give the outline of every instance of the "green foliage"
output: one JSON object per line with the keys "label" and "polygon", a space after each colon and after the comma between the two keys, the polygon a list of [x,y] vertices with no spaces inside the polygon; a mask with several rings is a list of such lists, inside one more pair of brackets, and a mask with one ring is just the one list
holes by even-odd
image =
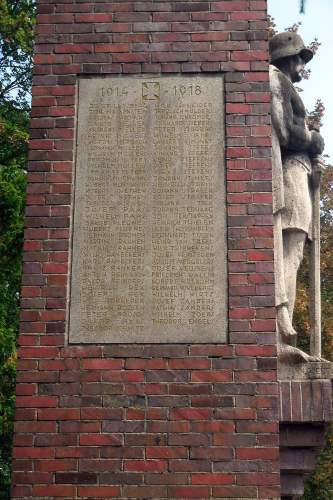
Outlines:
{"label": "green foliage", "polygon": [[0,499],[8,498],[8,490],[10,482],[10,464],[15,396],[16,338],[18,330],[19,302],[19,295],[23,238],[23,216],[26,179],[25,169],[27,153],[28,129],[28,115],[26,111],[14,108],[11,103],[0,105]]}
{"label": "green foliage", "polygon": [[270,40],[274,35],[278,33],[277,24],[276,26],[275,20],[272,16],[268,14],[267,18],[268,22],[268,39]]}
{"label": "green foliage", "polygon": [[303,495],[303,500],[332,500],[333,496],[333,426],[332,424],[328,432],[326,441],[327,443],[325,448],[317,460],[317,466],[315,472],[310,477],[306,483],[304,497]]}
{"label": "green foliage", "polygon": [[26,172],[30,93],[31,85],[35,6],[34,0],[0,0],[0,500],[9,499],[11,454],[15,397],[16,340],[18,330],[20,281],[23,238],[23,217],[26,176]]}
{"label": "green foliage", "polygon": [[28,106],[31,83],[31,73],[34,33],[33,29],[34,21],[35,4],[33,0],[0,0],[0,103],[7,102],[11,102],[17,107]]}

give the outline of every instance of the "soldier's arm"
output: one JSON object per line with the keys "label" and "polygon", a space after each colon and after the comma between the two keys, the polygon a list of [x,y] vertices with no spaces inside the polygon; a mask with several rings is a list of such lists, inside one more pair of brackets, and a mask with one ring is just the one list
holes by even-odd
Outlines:
{"label": "soldier's arm", "polygon": [[294,118],[294,114],[289,89],[282,74],[273,70],[271,73],[272,111],[272,122],[278,136],[281,148],[297,151],[305,151],[311,154],[320,154],[323,150],[324,144],[320,134],[313,131],[310,132],[305,121],[298,123]]}
{"label": "soldier's arm", "polygon": [[292,109],[288,109],[288,107],[285,103],[286,97],[283,95],[281,82],[279,77],[279,73],[271,67],[270,70],[270,81],[271,97],[272,101],[271,104],[271,108],[272,124],[276,133],[278,137],[279,141],[281,147],[287,147],[289,140],[290,132],[289,134],[288,119],[288,115],[292,114]]}

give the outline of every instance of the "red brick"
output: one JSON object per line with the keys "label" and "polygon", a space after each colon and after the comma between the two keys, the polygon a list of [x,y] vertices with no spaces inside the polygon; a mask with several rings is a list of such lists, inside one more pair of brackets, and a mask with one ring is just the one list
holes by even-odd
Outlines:
{"label": "red brick", "polygon": [[257,493],[257,489],[255,486],[251,487],[245,486],[247,487],[241,486],[218,486],[213,488],[213,497],[222,498],[232,498],[236,500],[241,500],[242,498],[246,499],[251,498],[258,498]]}
{"label": "red brick", "polygon": [[246,10],[248,7],[248,2],[244,0],[228,0],[226,1],[220,1],[212,2],[211,9],[213,11],[231,11],[229,12],[235,11],[239,11]]}
{"label": "red brick", "polygon": [[232,380],[232,373],[229,371],[224,370],[221,370],[217,371],[193,371],[191,374],[191,381],[194,382],[227,382]]}
{"label": "red brick", "polygon": [[226,106],[226,112],[228,113],[245,114],[250,113],[251,109],[251,107],[249,104],[239,103],[227,103]]}
{"label": "red brick", "polygon": [[124,460],[124,471],[137,472],[166,472],[168,463],[164,460]]}
{"label": "red brick", "polygon": [[172,472],[207,472],[211,471],[211,464],[206,460],[196,460],[190,459],[192,460],[171,460],[169,463],[169,470]]}
{"label": "red brick", "polygon": [[12,481],[16,484],[28,484],[43,483],[47,483],[52,481],[52,474],[44,472],[13,472],[12,477]]}
{"label": "red brick", "polygon": [[15,497],[22,498],[27,498],[31,496],[31,486],[12,485],[11,490],[12,498],[17,498]]}
{"label": "red brick", "polygon": [[37,385],[30,382],[29,384],[24,384],[20,383],[16,384],[16,395],[19,396],[30,396],[37,393]]}
{"label": "red brick", "polygon": [[245,419],[246,420],[250,420],[255,419],[256,413],[254,409],[250,408],[226,408],[222,409],[218,409],[217,412],[217,417],[221,419],[230,419],[241,420]]}
{"label": "red brick", "polygon": [[157,446],[152,447],[146,447],[146,457],[149,459],[154,459],[158,458],[171,459],[177,458],[179,459],[188,457],[188,449],[184,447],[176,446],[177,447],[167,446],[163,447]]}
{"label": "red brick", "polygon": [[100,454],[98,447],[71,446],[73,447],[68,446],[64,447],[56,447],[56,458],[97,458]]}
{"label": "red brick", "polygon": [[191,459],[202,459],[210,461],[221,460],[232,460],[234,455],[233,448],[217,447],[213,447],[211,446],[206,448],[205,447],[193,448],[191,451]]}
{"label": "red brick", "polygon": [[68,269],[68,265],[67,264],[53,263],[46,263],[44,264],[43,265],[43,273],[50,274],[66,274]]}
{"label": "red brick", "polygon": [[261,382],[259,381],[268,382],[275,382],[276,380],[276,372],[272,371],[244,371],[237,374],[236,375],[237,380],[241,382]]}
{"label": "red brick", "polygon": [[82,366],[84,369],[93,370],[110,370],[119,369],[123,368],[124,362],[123,360],[117,359],[101,359],[95,358],[97,359],[84,359],[83,362]]}
{"label": "red brick", "polygon": [[130,47],[130,45],[125,43],[120,44],[119,42],[118,44],[112,43],[101,43],[99,44],[95,44],[95,51],[96,53],[105,52],[117,53],[118,52],[128,52]]}
{"label": "red brick", "polygon": [[276,350],[275,346],[268,345],[266,346],[261,345],[263,346],[257,345],[259,346],[237,346],[236,349],[236,353],[242,356],[273,356],[276,354]]}
{"label": "red brick", "polygon": [[194,41],[226,41],[228,38],[228,32],[218,31],[211,31],[213,32],[193,33],[191,35],[191,39]]}
{"label": "red brick", "polygon": [[165,486],[158,486],[151,485],[147,486],[123,486],[123,494],[126,498],[145,499],[151,495],[151,498],[163,498],[165,491]]}
{"label": "red brick", "polygon": [[178,408],[176,409],[172,409],[170,413],[170,419],[173,420],[201,420],[210,419],[212,416],[212,410],[210,409],[196,408]]}
{"label": "red brick", "polygon": [[74,486],[70,485],[55,485],[49,484],[51,485],[37,485],[33,486],[33,494],[37,497],[48,497],[46,498],[55,497],[55,498],[62,497],[67,497],[74,498],[75,490]]}
{"label": "red brick", "polygon": [[231,484],[235,483],[235,475],[231,474],[221,473],[194,473],[191,477],[192,484],[203,484],[212,485]]}
{"label": "red brick", "polygon": [[237,480],[238,484],[243,485],[265,486],[268,485],[278,485],[280,479],[279,474],[275,473],[256,473],[254,474],[240,474]]}
{"label": "red brick", "polygon": [[236,450],[236,458],[244,460],[277,460],[279,455],[279,448],[240,448]]}
{"label": "red brick", "polygon": [[59,406],[58,405],[58,397],[56,396],[17,396],[16,401],[16,406],[26,408],[31,407],[36,408],[49,407],[47,408],[53,407],[51,408]]}
{"label": "red brick", "polygon": [[191,369],[198,370],[203,369],[203,370],[211,368],[210,367],[210,362],[208,359],[198,358],[187,358],[185,359],[178,359],[170,360],[169,363],[169,368],[172,369]]}
{"label": "red brick", "polygon": [[80,444],[84,446],[121,446],[123,443],[123,439],[121,435],[109,434],[80,434]]}
{"label": "red brick", "polygon": [[76,470],[77,466],[77,460],[62,459],[58,459],[48,460],[42,459],[44,460],[35,461],[35,470],[40,471],[52,472]]}
{"label": "red brick", "polygon": [[90,498],[94,499],[99,498],[114,498],[119,497],[120,493],[120,486],[80,486],[78,489],[78,497]]}
{"label": "red brick", "polygon": [[33,446],[35,447],[18,447],[14,448],[13,453],[13,457],[16,458],[30,458],[34,459],[34,458],[38,459],[47,458],[53,458],[54,456],[54,449],[52,448],[39,447]]}
{"label": "red brick", "polygon": [[191,428],[193,432],[206,433],[230,433],[234,432],[235,428],[235,424],[230,421],[218,421],[216,420],[212,422],[205,421],[207,422],[195,422],[191,423]]}
{"label": "red brick", "polygon": [[116,419],[118,420],[122,418],[122,409],[114,408],[97,408],[81,408],[81,418],[85,420],[105,420]]}
{"label": "red brick", "polygon": [[41,433],[45,432],[45,433],[49,432],[52,433],[56,432],[56,423],[54,422],[16,422],[15,425],[15,431],[24,433],[28,432],[35,433],[39,432]]}
{"label": "red brick", "polygon": [[169,492],[172,498],[179,498],[183,499],[185,498],[189,499],[194,498],[209,498],[210,494],[210,488],[207,486],[169,486]]}
{"label": "red brick", "polygon": [[59,408],[55,408],[51,410],[46,409],[42,409],[38,411],[38,420],[71,420],[78,419],[80,416],[80,410],[75,408],[75,409],[66,408],[66,409]]}
{"label": "red brick", "polygon": [[88,13],[84,13],[82,14],[76,14],[75,17],[75,21],[78,23],[104,23],[111,22],[113,19],[113,14],[111,13],[94,13],[92,14]]}

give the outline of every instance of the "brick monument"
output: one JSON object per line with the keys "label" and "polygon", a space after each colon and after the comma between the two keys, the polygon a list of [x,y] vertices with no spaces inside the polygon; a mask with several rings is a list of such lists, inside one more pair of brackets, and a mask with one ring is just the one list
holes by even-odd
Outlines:
{"label": "brick monument", "polygon": [[[311,416],[299,415],[284,393],[298,390],[293,380],[278,384],[274,284],[270,105],[266,0],[85,2],[40,0],[38,5],[26,219],[13,469],[12,499],[90,498],[147,499],[280,499],[279,412],[281,398],[285,456],[298,439],[289,440],[294,421],[306,423],[312,437]],[[318,399],[315,384],[322,386],[322,411],[316,421],[324,424],[330,417],[330,382],[299,382]],[[287,473],[285,495],[292,481]]]}

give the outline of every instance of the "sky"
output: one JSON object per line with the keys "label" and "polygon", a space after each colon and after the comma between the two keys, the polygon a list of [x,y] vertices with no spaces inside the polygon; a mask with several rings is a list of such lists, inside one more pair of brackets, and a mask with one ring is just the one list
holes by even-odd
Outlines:
{"label": "sky", "polygon": [[302,25],[298,31],[307,46],[316,37],[322,44],[314,58],[307,66],[311,71],[311,78],[307,81],[302,81],[298,86],[304,89],[301,95],[307,109],[311,111],[314,107],[316,101],[319,97],[323,102],[326,109],[321,132],[325,140],[325,153],[330,155],[331,163],[333,160],[333,66],[332,62],[333,40],[333,0],[307,0],[305,14],[303,15],[299,13],[299,0],[268,0],[268,12],[274,18],[278,31],[282,31],[296,22],[301,21]]}

